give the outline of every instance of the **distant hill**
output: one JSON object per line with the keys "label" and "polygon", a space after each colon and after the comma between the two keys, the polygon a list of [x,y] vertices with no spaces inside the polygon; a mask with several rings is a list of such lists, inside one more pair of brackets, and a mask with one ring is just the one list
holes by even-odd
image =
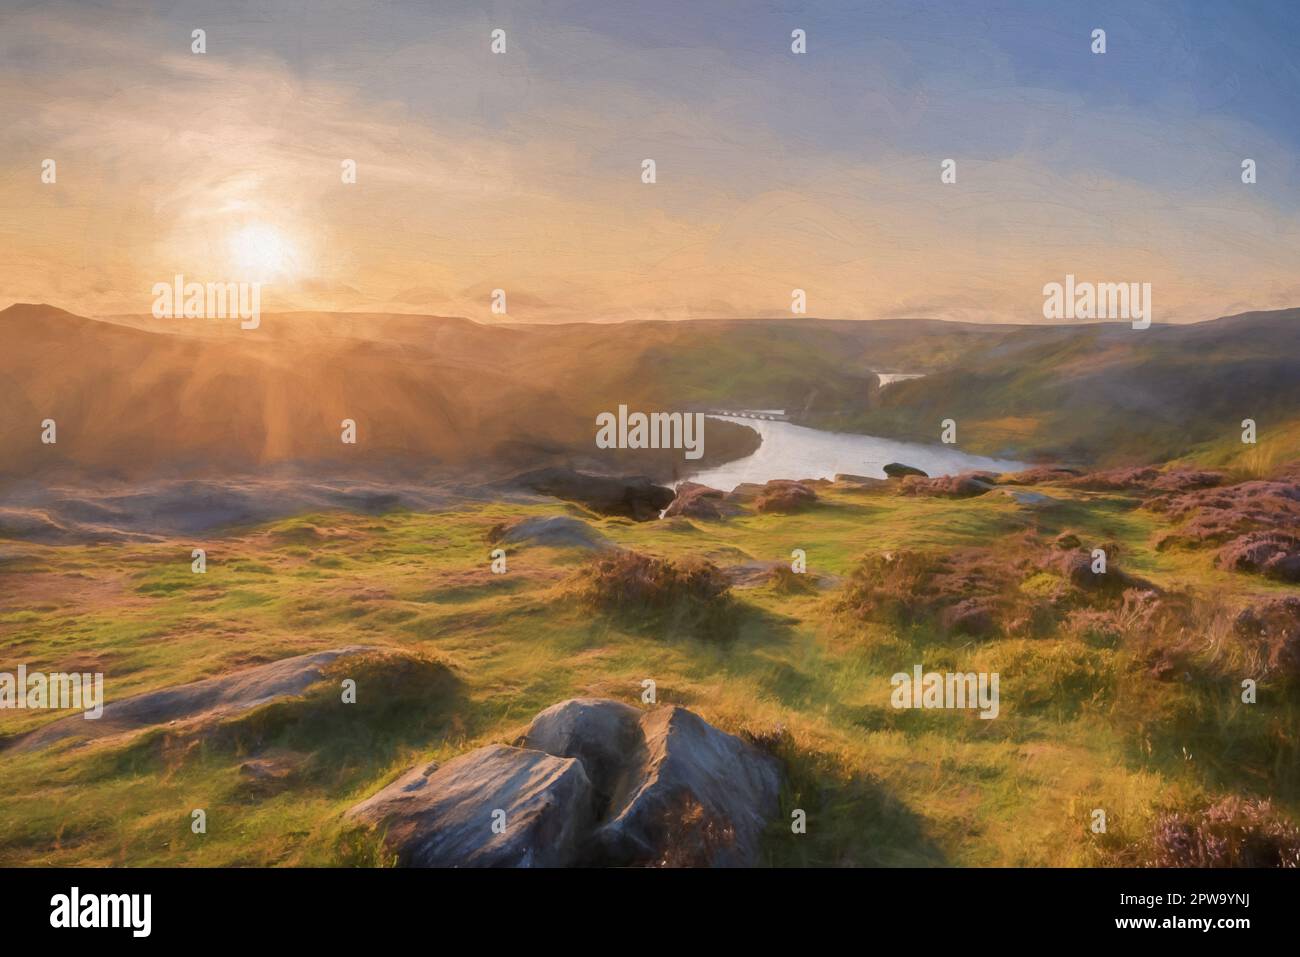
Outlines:
{"label": "distant hill", "polygon": [[1191,454],[1203,446],[1240,447],[1241,421],[1255,419],[1262,439],[1289,433],[1300,420],[1300,310],[1245,314],[1194,325],[1154,326],[1142,331],[1120,324],[1021,327],[974,346],[955,364],[923,378],[897,383],[882,391],[872,408],[814,415],[821,426],[933,441],[946,417],[957,421],[960,447],[985,454],[1016,453],[1019,457],[1106,464],[1159,462]]}
{"label": "distant hill", "polygon": [[[263,316],[258,330],[241,331],[234,320],[91,319],[48,306],[19,304],[0,313],[0,475],[12,478],[66,470],[127,478],[156,473],[209,475],[287,465],[334,472],[385,472],[473,466],[499,471],[555,463],[636,470],[667,479],[684,465],[680,452],[610,454],[594,448],[595,414],[626,404],[634,410],[701,410],[723,407],[781,408],[810,425],[936,442],[941,418],[957,419],[959,446],[976,452],[1095,462],[1147,462],[1189,453],[1249,415],[1264,428],[1283,417],[1300,419],[1300,311],[1250,314],[1198,325],[1132,330],[1126,325],[996,326],[917,319],[868,322],[792,319],[489,326],[458,318],[342,313],[294,313]],[[707,461],[726,460],[751,450],[757,438],[745,428],[713,421],[706,436]],[[924,377],[879,388],[876,372],[926,373]],[[340,421],[356,419],[361,440],[355,447],[340,443]],[[41,445],[40,422],[47,417],[58,421],[58,445]]]}

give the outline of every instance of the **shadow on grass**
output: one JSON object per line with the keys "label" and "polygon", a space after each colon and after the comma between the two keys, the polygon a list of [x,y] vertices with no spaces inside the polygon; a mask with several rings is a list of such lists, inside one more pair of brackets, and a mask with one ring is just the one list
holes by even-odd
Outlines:
{"label": "shadow on grass", "polygon": [[[924,821],[873,775],[846,770],[833,756],[799,748],[787,738],[770,749],[783,763],[787,777],[781,793],[781,814],[769,825],[764,837],[764,863],[774,866],[801,867],[843,867],[942,866],[947,862],[938,846],[925,834]],[[797,810],[806,814],[806,832],[797,834],[794,828]]]}
{"label": "shadow on grass", "polygon": [[1132,682],[1116,708],[1120,726],[1129,728],[1130,762],[1135,766],[1157,770],[1172,779],[1188,778],[1211,791],[1272,797],[1294,807],[1300,802],[1300,688],[1280,682],[1259,684],[1257,703],[1242,703],[1239,678],[1198,672],[1179,682],[1150,682],[1144,689]]}

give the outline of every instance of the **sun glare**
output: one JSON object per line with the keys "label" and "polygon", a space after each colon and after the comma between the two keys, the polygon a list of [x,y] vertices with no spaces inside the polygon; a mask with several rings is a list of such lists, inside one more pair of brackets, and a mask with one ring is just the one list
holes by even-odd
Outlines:
{"label": "sun glare", "polygon": [[246,225],[234,232],[229,238],[229,253],[232,266],[242,275],[253,281],[263,281],[288,278],[296,271],[296,251],[283,234],[273,226],[259,222]]}

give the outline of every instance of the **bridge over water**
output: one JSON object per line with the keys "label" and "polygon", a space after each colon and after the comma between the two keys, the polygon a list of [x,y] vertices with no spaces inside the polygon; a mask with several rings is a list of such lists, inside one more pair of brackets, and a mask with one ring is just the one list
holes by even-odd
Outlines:
{"label": "bridge over water", "polygon": [[785,421],[789,418],[785,410],[726,410],[717,409],[707,411],[706,414],[742,418],[776,421]]}

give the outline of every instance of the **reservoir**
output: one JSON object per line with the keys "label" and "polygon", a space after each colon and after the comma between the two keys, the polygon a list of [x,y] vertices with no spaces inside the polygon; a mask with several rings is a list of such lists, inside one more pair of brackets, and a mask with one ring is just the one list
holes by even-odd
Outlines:
{"label": "reservoir", "polygon": [[999,472],[1017,471],[1029,467],[1021,462],[967,454],[952,446],[922,444],[851,433],[830,432],[797,425],[788,422],[721,415],[711,417],[739,423],[753,429],[762,436],[762,445],[749,456],[686,476],[685,480],[728,491],[742,483],[764,483],[773,479],[832,479],[837,472],[885,479],[884,465],[895,461],[918,468],[933,476],[976,470]]}

